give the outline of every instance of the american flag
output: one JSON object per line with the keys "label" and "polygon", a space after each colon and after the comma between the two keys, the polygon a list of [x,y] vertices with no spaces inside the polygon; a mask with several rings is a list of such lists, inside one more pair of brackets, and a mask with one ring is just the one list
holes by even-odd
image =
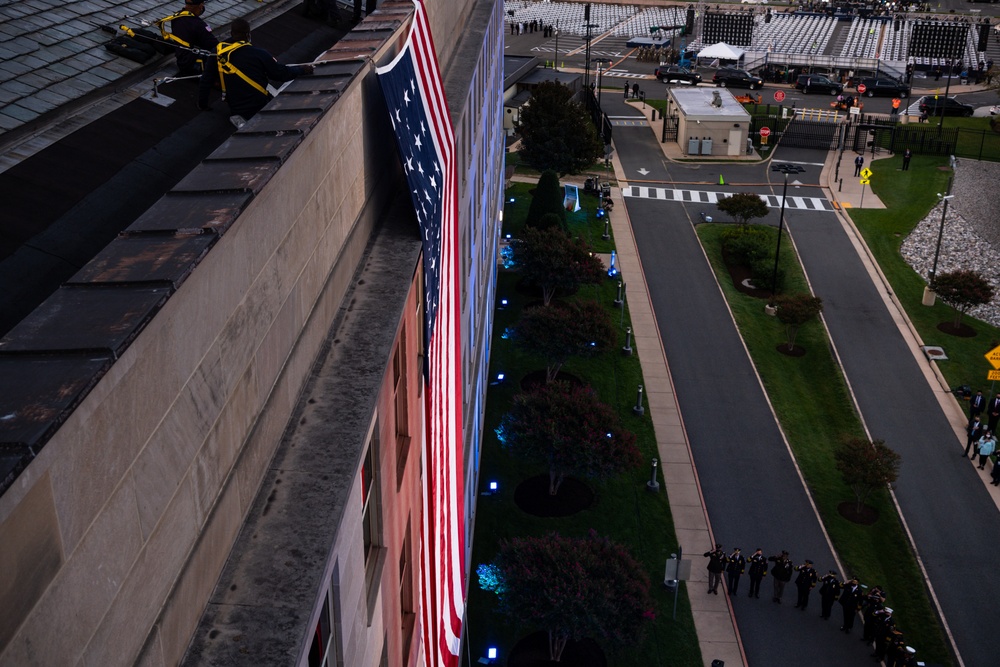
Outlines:
{"label": "american flag", "polygon": [[423,490],[423,518],[421,536],[421,619],[423,648],[427,667],[457,667],[465,601],[462,430],[459,299],[458,223],[455,142],[431,33],[423,0],[415,0],[415,14],[405,46],[390,64],[377,70],[396,137],[422,236],[426,327],[425,338],[429,357],[426,371]]}

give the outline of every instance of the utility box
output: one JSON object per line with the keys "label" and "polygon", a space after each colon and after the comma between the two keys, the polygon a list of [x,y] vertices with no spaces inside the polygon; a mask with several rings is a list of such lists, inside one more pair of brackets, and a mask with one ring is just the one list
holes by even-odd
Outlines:
{"label": "utility box", "polygon": [[704,137],[701,142],[701,155],[712,155],[713,145],[713,140],[709,137]]}
{"label": "utility box", "polygon": [[688,152],[689,155],[698,155],[699,153],[700,141],[696,138],[689,138]]}

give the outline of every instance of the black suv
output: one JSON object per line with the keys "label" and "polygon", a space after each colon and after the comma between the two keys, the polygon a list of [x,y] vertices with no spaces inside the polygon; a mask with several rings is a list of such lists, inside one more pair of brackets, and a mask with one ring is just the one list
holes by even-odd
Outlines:
{"label": "black suv", "polygon": [[878,78],[864,78],[859,81],[859,85],[864,85],[866,89],[863,94],[869,97],[880,96],[885,96],[898,97],[902,99],[908,97],[910,93],[910,88],[906,84],[894,79]]}
{"label": "black suv", "polygon": [[721,87],[731,86],[738,87],[745,87],[754,90],[763,87],[763,80],[743,70],[732,68],[719,68],[713,76],[713,83]]}
{"label": "black suv", "polygon": [[701,75],[686,68],[676,65],[661,66],[656,69],[655,74],[656,78],[665,83],[679,83],[691,85],[698,85],[702,80]]}
{"label": "black suv", "polygon": [[831,95],[840,95],[843,91],[843,85],[824,76],[815,74],[805,74],[797,76],[796,89],[801,90],[804,94],[815,93],[827,93]]}
{"label": "black suv", "polygon": [[961,116],[968,117],[973,116],[974,106],[960,102],[954,97],[949,97],[939,96],[936,100],[934,96],[929,95],[920,98],[918,106],[920,112],[928,114],[930,116],[941,116],[943,111],[943,115],[952,116]]}

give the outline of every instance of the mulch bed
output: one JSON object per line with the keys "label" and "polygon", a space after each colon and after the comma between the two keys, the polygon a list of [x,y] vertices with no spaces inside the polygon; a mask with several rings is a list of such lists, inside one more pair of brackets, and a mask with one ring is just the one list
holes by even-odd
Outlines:
{"label": "mulch bed", "polygon": [[516,644],[507,660],[508,667],[546,667],[550,666],[569,667],[606,667],[608,663],[604,652],[595,641],[585,638],[578,642],[569,640],[559,662],[549,661],[548,632],[540,631],[527,636],[522,639]]}
{"label": "mulch bed", "polygon": [[945,334],[957,337],[968,338],[975,337],[977,334],[976,330],[972,327],[965,324],[960,324],[957,328],[953,322],[943,322],[937,325],[937,329]]}
{"label": "mulch bed", "polygon": [[765,299],[769,298],[771,294],[770,290],[757,288],[748,286],[748,283],[752,284],[750,280],[752,276],[750,268],[744,265],[731,263],[727,252],[723,251],[723,258],[726,268],[729,273],[735,288],[743,293],[756,298]]}
{"label": "mulch bed", "polygon": [[837,509],[841,516],[855,524],[864,525],[873,525],[879,519],[879,511],[875,508],[871,507],[867,505],[863,505],[859,513],[856,502],[843,502],[838,505]]}
{"label": "mulch bed", "polygon": [[559,492],[555,496],[549,495],[549,474],[545,473],[530,478],[517,485],[514,497],[515,502],[520,509],[530,515],[548,518],[570,516],[591,507],[595,499],[595,494],[586,483],[571,477],[566,477],[559,487]]}
{"label": "mulch bed", "polygon": [[806,355],[806,349],[800,346],[795,345],[790,349],[787,343],[781,343],[774,349],[785,356],[794,357],[801,357]]}

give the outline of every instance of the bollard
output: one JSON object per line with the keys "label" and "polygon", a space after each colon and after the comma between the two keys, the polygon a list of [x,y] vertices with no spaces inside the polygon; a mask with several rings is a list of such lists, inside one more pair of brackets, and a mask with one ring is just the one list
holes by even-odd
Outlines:
{"label": "bollard", "polygon": [[654,493],[658,492],[659,488],[659,484],[656,480],[656,471],[658,463],[657,459],[653,457],[652,461],[651,472],[651,479],[647,482],[646,486],[647,490]]}
{"label": "bollard", "polygon": [[642,405],[643,387],[642,385],[638,385],[636,405],[633,408],[633,413],[637,416],[642,416],[644,413],[644,408]]}
{"label": "bollard", "polygon": [[631,356],[633,352],[631,345],[632,333],[631,327],[628,327],[626,331],[626,340],[625,345],[622,349],[623,354],[627,356]]}
{"label": "bollard", "polygon": [[609,226],[609,221],[610,223],[609,217],[606,212],[605,217],[605,226],[604,231],[602,235],[602,239],[606,241],[610,239]]}
{"label": "bollard", "polygon": [[842,180],[842,177],[839,181],[838,188],[838,192],[842,191],[843,178]]}
{"label": "bollard", "polygon": [[613,303],[615,307],[619,307],[622,305],[623,301],[622,295],[623,285],[622,281],[618,281],[617,296]]}

